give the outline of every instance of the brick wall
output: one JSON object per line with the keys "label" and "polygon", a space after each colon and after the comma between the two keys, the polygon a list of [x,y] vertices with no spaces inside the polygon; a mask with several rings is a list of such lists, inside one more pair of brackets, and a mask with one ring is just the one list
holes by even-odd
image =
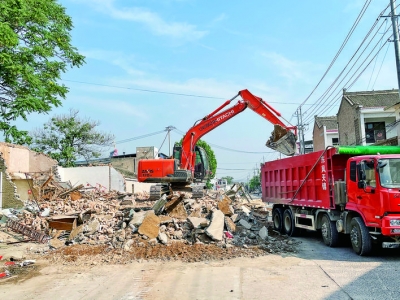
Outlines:
{"label": "brick wall", "polygon": [[325,149],[324,132],[324,128],[326,127],[322,126],[320,129],[315,123],[313,133],[313,139],[314,151],[324,150]]}
{"label": "brick wall", "polygon": [[339,145],[356,145],[357,141],[355,132],[356,130],[355,126],[356,112],[354,109],[346,100],[342,99],[342,102],[337,115],[338,124],[339,140]]}

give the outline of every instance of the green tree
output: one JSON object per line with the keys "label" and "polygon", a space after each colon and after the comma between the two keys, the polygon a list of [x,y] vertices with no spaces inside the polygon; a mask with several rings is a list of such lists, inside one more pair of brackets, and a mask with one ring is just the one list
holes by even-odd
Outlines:
{"label": "green tree", "polygon": [[252,177],[249,182],[249,190],[252,191],[253,191],[261,187],[260,175],[256,175]]}
{"label": "green tree", "polygon": [[69,115],[62,115],[53,117],[45,124],[43,128],[39,128],[32,132],[33,140],[33,149],[47,154],[58,161],[61,166],[69,167],[74,166],[74,162],[79,158],[82,157],[88,161],[89,159],[100,156],[101,150],[105,147],[111,146],[114,138],[114,136],[110,134],[100,132],[95,129],[100,123],[89,119],[81,119],[78,115],[79,111],[75,110],[71,110]]}
{"label": "green tree", "polygon": [[232,184],[233,182],[233,180],[234,178],[230,176],[226,176],[221,178],[226,180],[228,185]]}
{"label": "green tree", "polygon": [[58,4],[56,0],[0,0],[0,7],[0,132],[3,132],[6,141],[22,144],[31,142],[28,132],[20,130],[11,123],[20,117],[26,121],[30,113],[45,113],[56,107],[61,105],[61,99],[66,97],[68,91],[67,87],[57,82],[68,67],[80,66],[84,63],[84,59],[71,44],[70,32],[73,26],[71,19],[65,12],[65,8]]}

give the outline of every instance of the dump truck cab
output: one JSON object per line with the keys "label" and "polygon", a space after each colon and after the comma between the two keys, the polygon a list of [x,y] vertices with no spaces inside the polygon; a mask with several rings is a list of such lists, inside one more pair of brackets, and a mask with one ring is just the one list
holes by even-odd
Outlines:
{"label": "dump truck cab", "polygon": [[350,158],[348,162],[347,174],[347,188],[348,202],[345,208],[356,211],[363,217],[366,226],[371,227],[380,228],[383,234],[391,236],[400,234],[400,158],[389,155],[375,155],[373,156],[360,156]]}

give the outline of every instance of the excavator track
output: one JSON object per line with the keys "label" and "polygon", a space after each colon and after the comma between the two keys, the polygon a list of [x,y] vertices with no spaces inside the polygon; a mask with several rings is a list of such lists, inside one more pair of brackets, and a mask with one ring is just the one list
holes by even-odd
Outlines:
{"label": "excavator track", "polygon": [[150,188],[150,196],[149,200],[153,201],[156,200],[160,199],[164,194],[168,195],[172,192],[182,192],[191,193],[192,195],[192,199],[200,198],[204,197],[205,185],[203,184],[197,184],[192,186],[188,185],[174,185],[170,186],[169,184],[155,184],[157,185],[152,185]]}
{"label": "excavator track", "polygon": [[152,200],[157,200],[161,198],[163,194],[169,194],[170,190],[169,189],[169,185],[167,184],[155,184],[157,185],[152,185],[150,188],[150,196],[149,200],[154,201]]}

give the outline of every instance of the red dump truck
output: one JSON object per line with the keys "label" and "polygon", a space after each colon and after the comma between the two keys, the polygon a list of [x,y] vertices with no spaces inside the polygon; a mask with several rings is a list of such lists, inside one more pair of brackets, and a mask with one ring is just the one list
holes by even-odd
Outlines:
{"label": "red dump truck", "polygon": [[273,204],[272,219],[275,230],[290,236],[298,234],[300,229],[316,231],[321,230],[324,243],[328,246],[333,247],[337,246],[341,236],[349,233],[353,250],[360,255],[368,255],[371,251],[374,243],[385,248],[400,248],[400,147],[394,146],[367,146],[341,147],[329,147],[325,150],[267,162],[261,166],[262,200]]}

